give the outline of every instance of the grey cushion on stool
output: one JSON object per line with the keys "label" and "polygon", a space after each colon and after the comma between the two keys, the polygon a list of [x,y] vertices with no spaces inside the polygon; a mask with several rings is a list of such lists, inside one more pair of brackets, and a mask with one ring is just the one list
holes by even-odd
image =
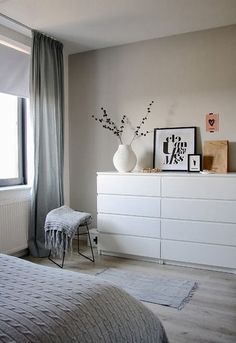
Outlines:
{"label": "grey cushion on stool", "polygon": [[92,217],[90,213],[76,211],[72,209],[67,206],[62,206],[52,210],[47,214],[44,227],[45,231],[45,247],[49,249],[53,254],[62,258],[64,263],[64,254],[72,249],[72,241],[80,226],[86,225],[87,231],[88,236],[89,234],[88,225],[91,221]]}

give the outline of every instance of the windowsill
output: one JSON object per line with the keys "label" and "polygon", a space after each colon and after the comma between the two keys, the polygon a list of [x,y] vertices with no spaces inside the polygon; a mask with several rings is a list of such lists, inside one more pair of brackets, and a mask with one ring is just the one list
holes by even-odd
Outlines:
{"label": "windowsill", "polygon": [[28,185],[17,185],[19,186],[14,186],[0,187],[0,204],[13,203],[23,201],[27,201],[31,199],[31,187]]}
{"label": "windowsill", "polygon": [[31,190],[31,186],[27,185],[17,185],[13,186],[0,186],[0,192],[9,191],[27,190]]}

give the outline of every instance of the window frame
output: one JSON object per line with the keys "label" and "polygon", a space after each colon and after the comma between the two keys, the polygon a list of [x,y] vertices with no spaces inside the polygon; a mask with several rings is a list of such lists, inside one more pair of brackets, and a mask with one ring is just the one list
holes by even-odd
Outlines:
{"label": "window frame", "polygon": [[12,178],[0,179],[0,187],[23,185],[27,184],[27,171],[26,164],[27,166],[26,140],[27,134],[26,130],[27,126],[27,107],[26,98],[21,97],[17,97],[17,106],[18,128],[18,173],[19,177],[17,178]]}

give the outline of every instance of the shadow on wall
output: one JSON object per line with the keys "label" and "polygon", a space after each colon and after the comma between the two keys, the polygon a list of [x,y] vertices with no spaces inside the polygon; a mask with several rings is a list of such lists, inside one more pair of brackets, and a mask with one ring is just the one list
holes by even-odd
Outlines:
{"label": "shadow on wall", "polygon": [[140,156],[139,156],[137,164],[135,169],[140,170],[142,170],[144,168],[153,168],[153,150],[148,150]]}
{"label": "shadow on wall", "polygon": [[229,171],[232,172],[236,172],[236,162],[235,158],[232,157],[236,156],[236,142],[229,142]]}

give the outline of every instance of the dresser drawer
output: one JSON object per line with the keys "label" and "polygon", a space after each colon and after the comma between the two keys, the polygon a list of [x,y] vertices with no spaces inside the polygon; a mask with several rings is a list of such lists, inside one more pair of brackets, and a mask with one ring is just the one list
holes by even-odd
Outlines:
{"label": "dresser drawer", "polygon": [[236,224],[223,223],[203,222],[190,221],[176,220],[161,220],[161,238],[164,239],[182,241],[196,242],[203,243],[236,246]]}
{"label": "dresser drawer", "polygon": [[234,247],[217,245],[213,245],[194,243],[175,241],[163,240],[161,247],[161,258],[165,260],[184,262],[191,263],[202,264],[212,266],[231,268],[236,269],[236,248]]}
{"label": "dresser drawer", "polygon": [[124,175],[98,175],[97,180],[97,193],[108,194],[132,195],[139,196],[139,195],[144,196],[160,196],[160,176],[152,176],[144,175],[140,176],[136,175]]}
{"label": "dresser drawer", "polygon": [[145,257],[157,259],[160,258],[160,241],[159,239],[139,237],[127,236],[107,234],[99,233],[99,245],[98,247],[101,253],[103,252],[132,255]]}
{"label": "dresser drawer", "polygon": [[162,199],[161,214],[162,218],[169,219],[176,219],[189,220],[204,221],[221,222],[232,223],[236,223],[236,202],[234,201],[203,200],[185,199],[172,199]]}
{"label": "dresser drawer", "polygon": [[139,216],[156,217],[160,217],[160,199],[153,197],[137,197],[131,196],[109,195],[104,195],[100,194],[97,198],[97,209],[98,213],[109,213],[113,214],[134,215]]}
{"label": "dresser drawer", "polygon": [[112,233],[126,235],[138,236],[143,237],[147,237],[160,238],[160,219],[156,218],[143,217],[135,216],[130,216],[107,214],[98,214],[98,231],[104,233]]}
{"label": "dresser drawer", "polygon": [[221,177],[206,175],[199,175],[198,177],[194,177],[189,175],[186,177],[162,177],[162,197],[192,198],[207,199],[232,200],[236,200],[236,177],[229,177],[219,176]]}

